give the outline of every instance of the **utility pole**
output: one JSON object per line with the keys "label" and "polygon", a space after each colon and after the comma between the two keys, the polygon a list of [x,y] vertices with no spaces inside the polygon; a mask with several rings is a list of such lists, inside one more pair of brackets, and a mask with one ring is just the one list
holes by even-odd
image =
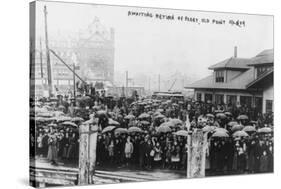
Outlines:
{"label": "utility pole", "polygon": [[76,74],[75,71],[76,67],[75,66],[75,62],[73,62],[73,89],[74,103],[76,103],[76,87],[75,74]]}
{"label": "utility pole", "polygon": [[158,90],[160,93],[160,73],[158,76]]}
{"label": "utility pole", "polygon": [[44,78],[43,71],[43,67],[42,54],[42,49],[41,36],[40,38],[40,64],[41,78],[43,82]]}
{"label": "utility pole", "polygon": [[52,75],[51,71],[50,56],[49,50],[48,39],[47,22],[47,9],[45,4],[44,8],[45,24],[45,38],[46,50],[47,66],[47,71],[48,81],[48,85],[49,97],[51,96],[52,92]]}
{"label": "utility pole", "polygon": [[128,94],[128,71],[126,71],[126,92],[125,93],[127,97]]}

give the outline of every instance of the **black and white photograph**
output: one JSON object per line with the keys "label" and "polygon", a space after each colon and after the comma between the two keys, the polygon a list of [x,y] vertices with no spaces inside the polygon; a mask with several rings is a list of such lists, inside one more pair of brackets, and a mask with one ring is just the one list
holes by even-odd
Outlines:
{"label": "black and white photograph", "polygon": [[273,15],[220,12],[108,5],[102,4],[39,1],[31,2],[29,6],[30,31],[29,42],[29,63],[30,95],[29,104],[30,112],[29,143],[30,147],[29,184],[37,188],[63,186],[111,184],[115,183],[156,181],[226,176],[274,173],[274,19]]}

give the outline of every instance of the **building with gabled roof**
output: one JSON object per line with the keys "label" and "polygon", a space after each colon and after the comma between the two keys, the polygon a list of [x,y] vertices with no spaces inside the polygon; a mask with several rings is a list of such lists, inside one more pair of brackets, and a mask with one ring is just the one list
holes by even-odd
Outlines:
{"label": "building with gabled roof", "polygon": [[254,107],[259,112],[273,112],[273,70],[274,56],[273,49],[265,50],[254,57],[250,58],[237,58],[237,49],[235,47],[234,56],[220,62],[209,67],[210,70],[214,70],[212,74],[185,87],[186,88],[195,90],[195,99],[198,101],[211,102],[216,104],[241,105],[245,105],[249,107]]}

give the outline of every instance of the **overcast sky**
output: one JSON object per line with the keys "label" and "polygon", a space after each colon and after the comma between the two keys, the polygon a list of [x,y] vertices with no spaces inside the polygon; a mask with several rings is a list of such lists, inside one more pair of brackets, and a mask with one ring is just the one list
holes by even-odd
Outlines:
{"label": "overcast sky", "polygon": [[[191,11],[125,7],[98,5],[65,3],[39,2],[37,5],[37,37],[41,35],[44,28],[43,6],[47,4],[48,14],[48,29],[51,34],[55,34],[59,31],[65,34],[69,33],[76,33],[80,30],[86,29],[96,16],[100,18],[101,22],[107,27],[113,27],[115,30],[115,69],[118,73],[127,70],[132,74],[140,73],[144,72],[148,74],[163,74],[179,72],[189,75],[196,75],[199,77],[204,77],[210,73],[207,68],[211,65],[230,57],[233,56],[233,52],[234,46],[238,46],[238,57],[250,57],[254,56],[265,49],[273,48],[273,17],[269,16],[222,13]],[[158,14],[200,18],[206,18],[220,20],[226,20],[226,24],[222,25],[216,24],[200,24],[183,21],[159,19],[139,16],[128,16],[128,11],[143,12],[151,12],[153,15]],[[229,19],[245,21],[245,27],[232,26],[228,23]]]}

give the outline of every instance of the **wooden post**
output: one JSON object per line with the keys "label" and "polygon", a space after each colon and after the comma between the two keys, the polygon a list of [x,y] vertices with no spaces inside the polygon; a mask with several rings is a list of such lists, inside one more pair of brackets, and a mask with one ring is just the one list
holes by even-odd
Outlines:
{"label": "wooden post", "polygon": [[188,145],[187,172],[187,178],[200,178],[205,176],[205,155],[206,139],[205,139],[207,135],[204,135],[202,130],[200,129],[195,129],[193,132],[188,135]]}
{"label": "wooden post", "polygon": [[79,131],[80,133],[79,153],[79,173],[78,184],[81,185],[85,185],[89,183],[88,179],[89,173],[88,165],[89,157],[89,125],[80,125]]}
{"label": "wooden post", "polygon": [[90,125],[90,130],[89,145],[90,143],[89,150],[89,180],[89,184],[94,184],[93,177],[95,173],[96,157],[97,140],[98,130],[98,125],[96,124],[94,125]]}
{"label": "wooden post", "polygon": [[93,177],[95,172],[96,156],[97,136],[98,126],[95,124],[84,124],[79,127],[80,133],[79,162],[79,176],[78,181],[79,185],[84,185],[93,184]]}

